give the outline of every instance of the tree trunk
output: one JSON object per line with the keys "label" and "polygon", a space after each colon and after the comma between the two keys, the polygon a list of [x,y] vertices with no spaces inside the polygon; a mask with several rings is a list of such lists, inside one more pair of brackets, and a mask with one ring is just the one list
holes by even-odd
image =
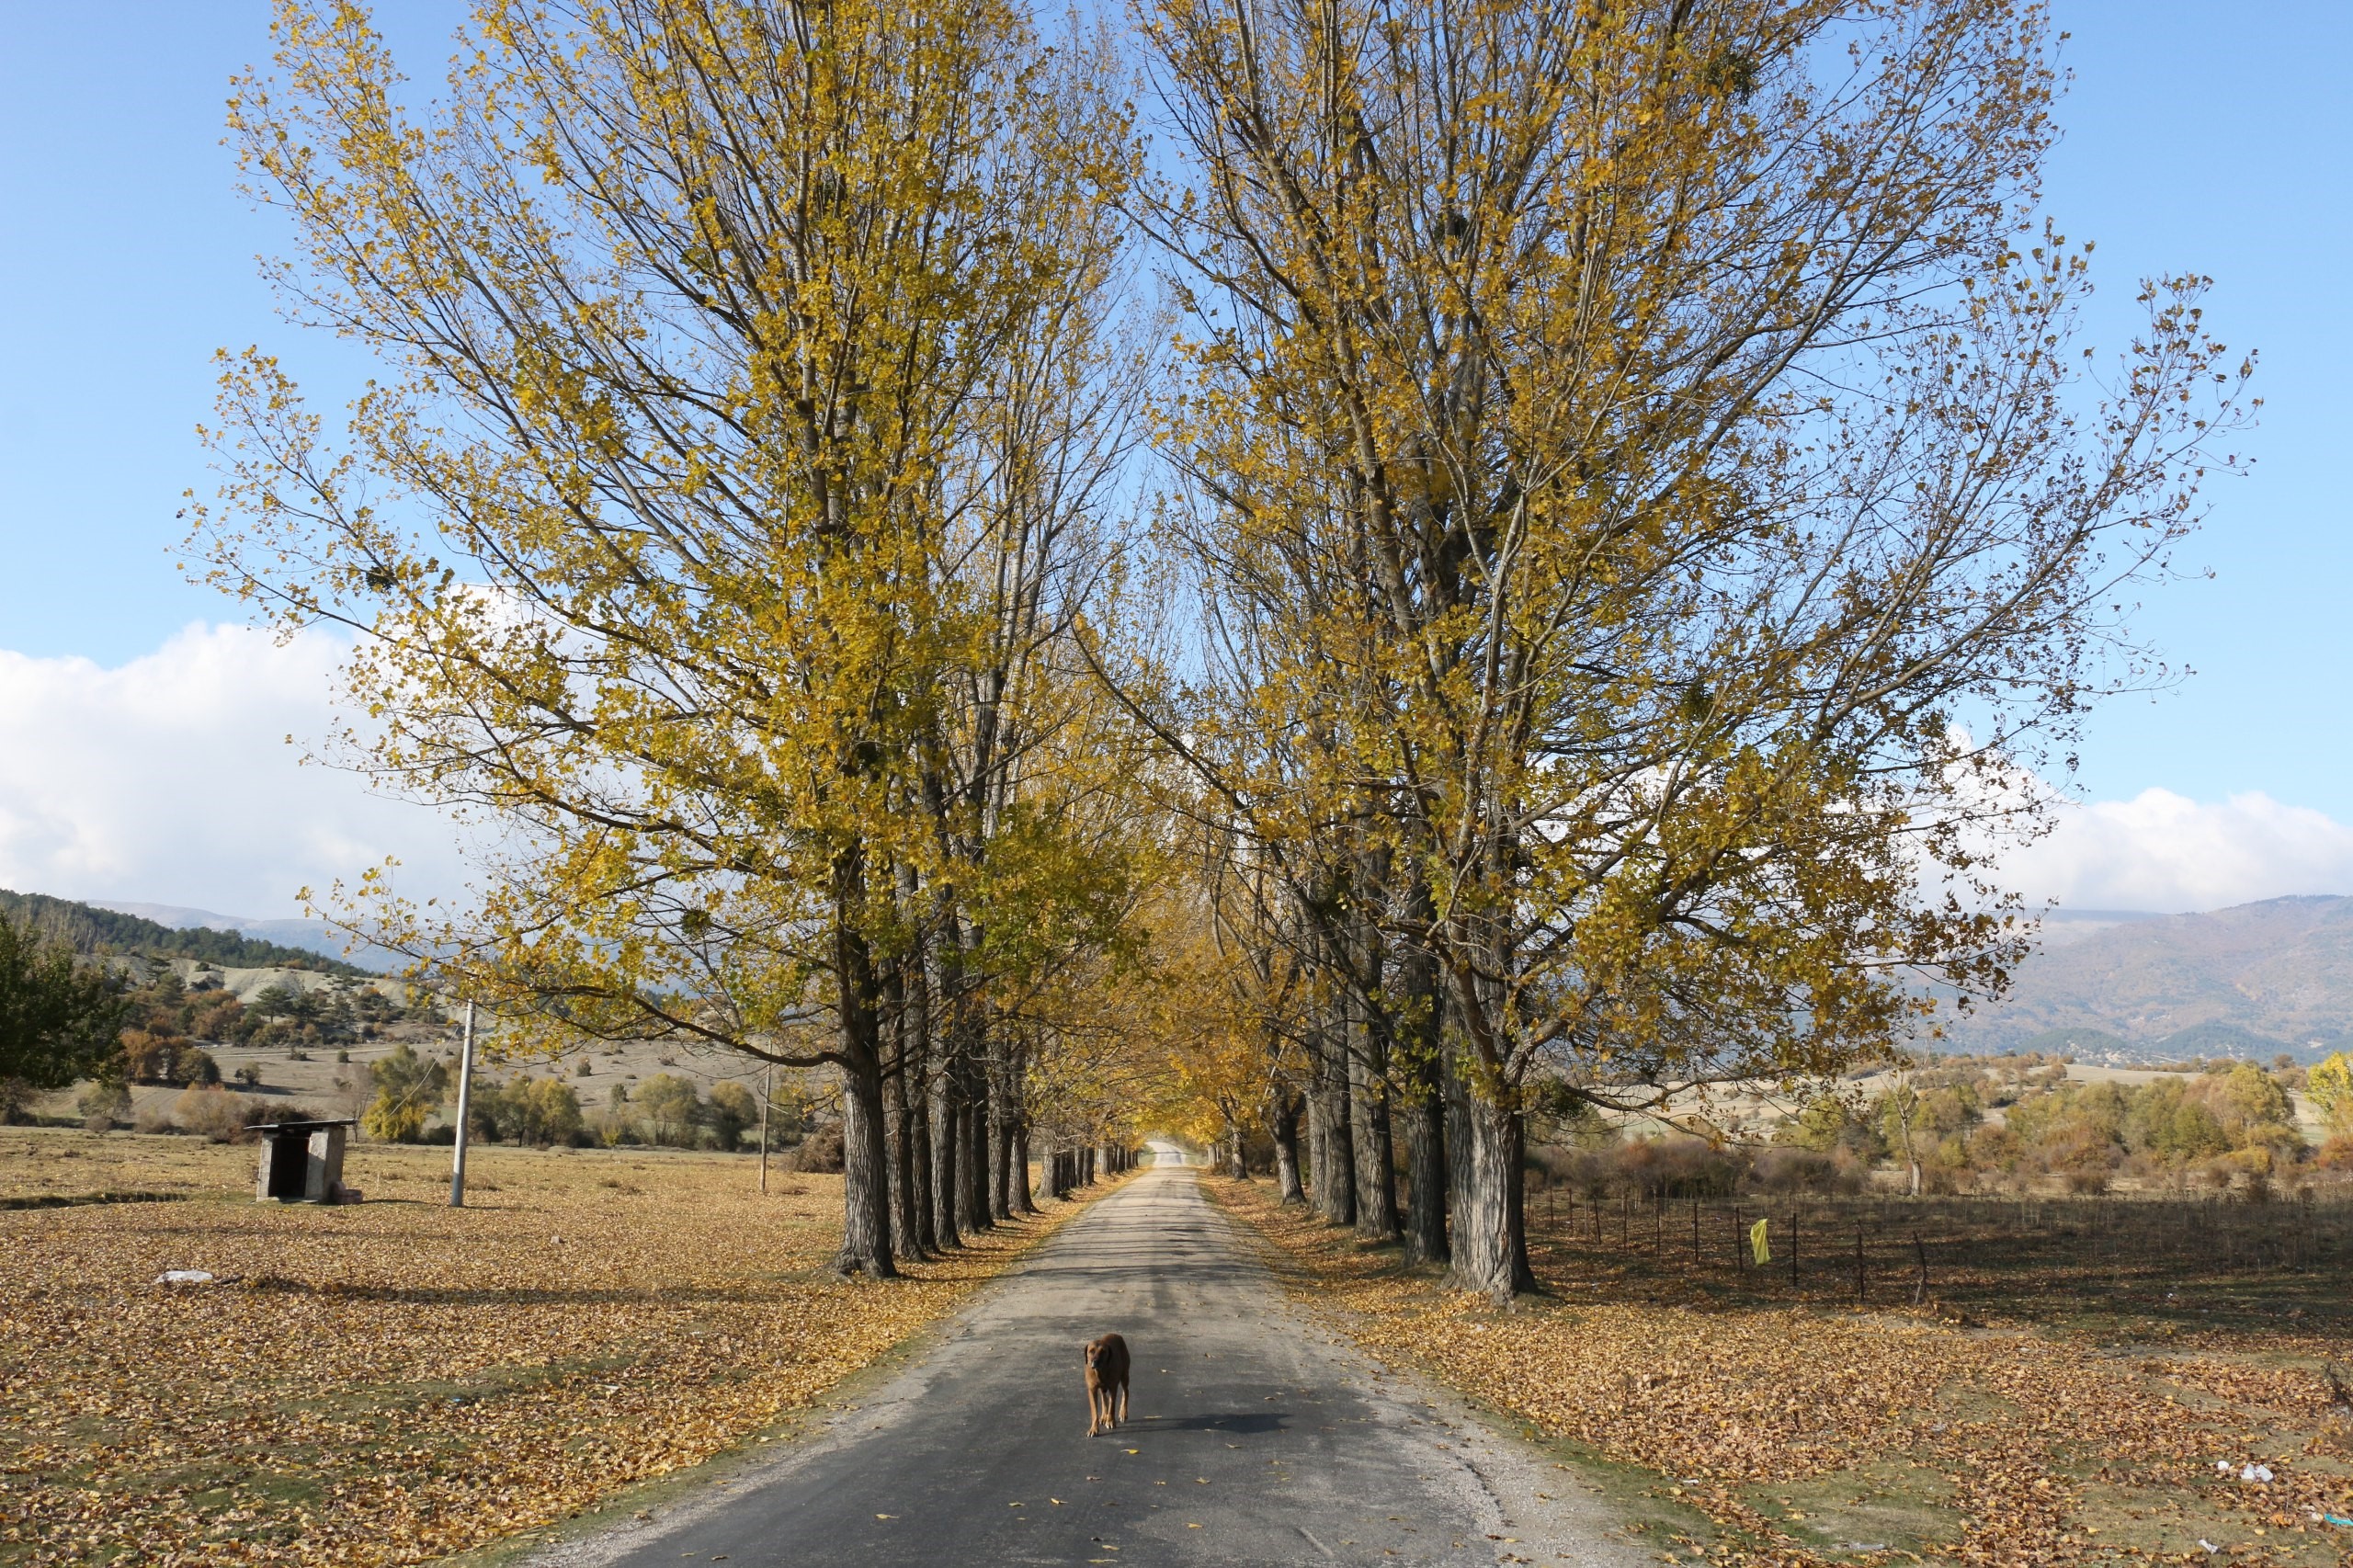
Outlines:
{"label": "tree trunk", "polygon": [[961,1246],[961,1233],[958,1224],[956,1195],[960,1186],[956,1129],[961,1119],[961,1087],[954,1070],[952,1050],[948,1058],[934,1064],[929,1109],[930,1132],[929,1142],[933,1164],[931,1198],[936,1244],[942,1248]]}
{"label": "tree trunk", "polygon": [[[1459,1062],[1450,1048],[1442,1050],[1438,1064],[1440,1088],[1444,1103],[1444,1133],[1449,1221],[1459,1229],[1459,1216],[1473,1184],[1470,1161],[1472,1142],[1468,1088],[1463,1080]],[[1446,1006],[1451,1009],[1451,997],[1447,997]]]}
{"label": "tree trunk", "polygon": [[1328,1025],[1314,1036],[1318,1051],[1316,1096],[1321,1108],[1314,1206],[1321,1218],[1333,1225],[1353,1225],[1356,1220],[1356,1192],[1350,1108],[1345,1052]]}
{"label": "tree trunk", "polygon": [[977,1031],[968,1029],[960,1055],[959,1073],[963,1089],[957,1123],[959,1178],[956,1195],[956,1216],[960,1232],[972,1233],[991,1228],[987,1201],[988,1170],[984,1126],[987,1114],[987,1089]]}
{"label": "tree trunk", "polygon": [[1393,1151],[1383,1072],[1386,1052],[1370,1005],[1359,997],[1351,999],[1347,1070],[1350,1099],[1351,1153],[1356,1200],[1355,1230],[1362,1241],[1383,1244],[1397,1241],[1400,1232],[1393,1173]]}
{"label": "tree trunk", "polygon": [[1495,1103],[1474,1093],[1468,1096],[1466,1108],[1470,1135],[1465,1167],[1468,1182],[1455,1196],[1449,1287],[1479,1291],[1503,1305],[1516,1292],[1535,1287],[1526,1253],[1522,1187],[1523,1122],[1518,1108]]}
{"label": "tree trunk", "polygon": [[1307,1167],[1304,1174],[1308,1190],[1303,1194],[1313,1212],[1322,1216],[1330,1176],[1324,1165],[1330,1142],[1325,1127],[1326,1109],[1322,1095],[1319,1068],[1312,1060],[1308,1085],[1302,1095]]}
{"label": "tree trunk", "polygon": [[1279,1202],[1287,1206],[1304,1202],[1305,1195],[1302,1185],[1299,1163],[1300,1123],[1302,1113],[1302,1097],[1286,1091],[1279,1094],[1272,1121]]}
{"label": "tree trunk", "polygon": [[935,1199],[930,1103],[932,1076],[927,976],[920,951],[909,959],[909,1017],[907,1074],[907,1130],[912,1151],[910,1180],[917,1240],[926,1256],[939,1251]]}
{"label": "tree trunk", "polygon": [[1025,1119],[1016,1127],[1013,1158],[1013,1167],[1016,1174],[1013,1194],[1017,1213],[1034,1214],[1039,1211],[1029,1176],[1030,1156],[1029,1131]]}
{"label": "tree trunk", "polygon": [[878,984],[870,949],[856,923],[866,910],[863,853],[854,848],[842,853],[834,869],[834,953],[844,1112],[845,1230],[835,1267],[842,1274],[861,1271],[879,1278],[897,1276],[891,1244],[892,1227],[881,1059],[876,1007]]}
{"label": "tree trunk", "polygon": [[1026,1176],[1016,1160],[1020,1108],[1017,1048],[1009,1039],[1000,1039],[992,1050],[991,1144],[991,1210],[994,1219],[1008,1221],[1021,1211]]}
{"label": "tree trunk", "polygon": [[845,1064],[843,1074],[843,1119],[846,1217],[843,1243],[835,1263],[837,1273],[863,1272],[876,1278],[894,1278],[897,1274],[892,1251],[884,1101],[878,1063],[870,1057],[859,1068]]}
{"label": "tree trunk", "polygon": [[1407,1174],[1409,1200],[1404,1227],[1405,1257],[1408,1263],[1419,1264],[1449,1261],[1448,1209],[1449,1176],[1446,1142],[1446,1108],[1434,1059],[1417,1067],[1405,1109]]}
{"label": "tree trunk", "polygon": [[889,1006],[891,1052],[885,1070],[887,1155],[891,1189],[893,1245],[899,1256],[918,1258],[929,1256],[921,1237],[915,1182],[915,1123],[920,1119],[919,1108],[911,1114],[908,1079],[910,1067],[909,1029],[903,965],[894,963],[887,968],[885,999]]}
{"label": "tree trunk", "polygon": [[1434,903],[1425,880],[1415,871],[1406,894],[1410,917],[1420,936],[1402,941],[1396,971],[1402,999],[1392,1074],[1402,1085],[1405,1128],[1408,1211],[1405,1217],[1404,1251],[1409,1265],[1449,1261],[1448,1201],[1452,1176],[1449,1165],[1449,1120],[1443,1060],[1446,1016],[1437,958],[1427,944],[1427,933],[1434,919]]}

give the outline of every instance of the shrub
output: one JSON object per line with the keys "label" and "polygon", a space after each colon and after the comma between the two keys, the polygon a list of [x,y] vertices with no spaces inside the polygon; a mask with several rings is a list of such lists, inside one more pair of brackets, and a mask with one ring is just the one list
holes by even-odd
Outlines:
{"label": "shrub", "polygon": [[1620,1187],[1652,1201],[1729,1196],[1736,1190],[1749,1165],[1746,1153],[1695,1137],[1675,1136],[1622,1143],[1616,1152],[1621,1174]]}
{"label": "shrub", "polygon": [[276,1108],[266,1102],[233,1094],[218,1086],[192,1086],[182,1093],[173,1107],[173,1119],[188,1131],[206,1137],[210,1142],[222,1143],[247,1141],[250,1124],[278,1119]]}
{"label": "shrub", "polygon": [[203,996],[189,1006],[187,1032],[198,1038],[220,1041],[241,1041],[253,1032],[245,1010],[234,996],[224,991]]}
{"label": "shrub", "polygon": [[1970,1133],[1968,1147],[1969,1163],[1976,1171],[2006,1175],[2017,1171],[2023,1152],[2018,1139],[2006,1127],[1985,1122]]}
{"label": "shrub", "polygon": [[657,1144],[691,1147],[695,1142],[703,1109],[698,1090],[690,1080],[663,1073],[642,1085],[635,1101],[651,1142]]}
{"label": "shrub", "polygon": [[517,1077],[503,1085],[487,1084],[475,1088],[469,1108],[472,1128],[479,1136],[544,1146],[573,1142],[583,1131],[584,1118],[576,1092],[556,1079],[535,1080]]}
{"label": "shrub", "polygon": [[445,1062],[421,1057],[404,1042],[370,1067],[370,1078],[377,1094],[362,1118],[362,1130],[369,1136],[385,1142],[415,1142],[422,1136],[427,1120],[446,1097],[449,1077]]}
{"label": "shrub", "polygon": [[757,1121],[759,1114],[757,1103],[751,1092],[739,1083],[723,1082],[712,1086],[705,1110],[705,1118],[719,1149],[733,1152],[739,1147],[745,1131]]}
{"label": "shrub", "polygon": [[1531,1151],[1530,1162],[1545,1175],[1547,1186],[1561,1186],[1588,1199],[1631,1194],[1651,1201],[1727,1197],[1735,1192],[1749,1168],[1749,1156],[1742,1150],[1680,1134],[1569,1149],[1551,1147]]}
{"label": "shrub", "polygon": [[1861,1190],[1866,1177],[1862,1163],[1851,1158],[1842,1161],[1831,1151],[1791,1145],[1768,1148],[1759,1154],[1750,1171],[1750,1182],[1759,1191],[1776,1194],[1813,1194],[1850,1193]]}
{"label": "shrub", "polygon": [[121,1075],[131,1082],[177,1085],[219,1084],[222,1076],[215,1058],[182,1036],[155,1033],[146,1029],[131,1028],[121,1032],[119,1063]]}
{"label": "shrub", "polygon": [[90,1121],[103,1119],[109,1123],[129,1119],[131,1112],[132,1100],[127,1086],[119,1081],[108,1079],[92,1083],[81,1092],[76,1100],[76,1109]]}
{"label": "shrub", "polygon": [[786,1157],[785,1166],[791,1171],[807,1174],[841,1174],[845,1168],[843,1136],[838,1125],[828,1124],[813,1130]]}
{"label": "shrub", "polygon": [[2082,1195],[2105,1194],[2121,1161],[2122,1150],[2095,1125],[2075,1123],[2060,1126],[2040,1141],[2036,1153],[2044,1169],[2063,1179],[2070,1191]]}
{"label": "shrub", "polygon": [[2304,1090],[2330,1131],[2340,1135],[2353,1135],[2353,1056],[2339,1051],[2308,1071]]}

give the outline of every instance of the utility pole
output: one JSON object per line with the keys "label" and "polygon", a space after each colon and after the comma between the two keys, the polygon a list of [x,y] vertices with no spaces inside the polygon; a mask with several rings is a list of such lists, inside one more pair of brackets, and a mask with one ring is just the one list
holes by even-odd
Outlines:
{"label": "utility pole", "polygon": [[759,1186],[764,1196],[768,1190],[768,1129],[769,1105],[772,1098],[773,1064],[769,1064],[764,1074],[760,1120],[759,1145]]}
{"label": "utility pole", "polygon": [[475,1004],[470,1000],[466,1007],[459,1079],[457,1120],[449,1205],[453,1207],[464,1207],[464,1187],[469,1132],[470,1093],[475,1031]]}

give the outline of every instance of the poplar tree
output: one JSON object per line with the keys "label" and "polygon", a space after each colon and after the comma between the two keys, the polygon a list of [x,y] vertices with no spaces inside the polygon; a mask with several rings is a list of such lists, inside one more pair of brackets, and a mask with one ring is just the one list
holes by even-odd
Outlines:
{"label": "poplar tree", "polygon": [[[1145,216],[1191,293],[1186,369],[1163,426],[1192,510],[1175,532],[1227,625],[1247,605],[1257,651],[1245,682],[1212,683],[1155,722],[1212,790],[1301,861],[1294,899],[1324,941],[1352,1071],[1382,1063],[1358,1017],[1407,973],[1434,979],[1442,1072],[1461,1088],[1449,1155],[1452,1279],[1496,1294],[1529,1284],[1518,1198],[1525,1115],[1539,1078],[1594,1105],[1657,1108],[1675,1091],[1732,1079],[1793,1081],[1867,1060],[1919,1022],[1927,979],[1983,994],[2020,949],[1988,870],[1999,836],[2033,822],[2032,769],[2063,755],[2083,708],[2144,674],[2122,619],[2131,596],[2190,526],[2211,443],[2238,417],[2238,375],[2203,327],[2194,278],[2147,287],[2148,325],[2114,370],[2089,376],[2074,332],[2089,272],[2035,208],[2053,81],[2041,7],[2015,1],[1155,0],[1143,21],[1179,172]],[[1273,777],[1246,736],[1292,734],[1300,767]]]}
{"label": "poplar tree", "polygon": [[379,782],[471,815],[480,883],[456,908],[404,903],[381,869],[352,890],[374,935],[506,1016],[516,1047],[589,1036],[686,1040],[839,1072],[846,1153],[845,1269],[894,1272],[885,1096],[892,1070],[890,972],[933,928],[909,912],[902,887],[949,880],[953,851],[925,802],[956,678],[1000,611],[972,595],[960,557],[1003,481],[981,431],[1006,358],[1101,260],[1087,215],[1118,190],[1132,157],[1089,47],[1048,51],[1022,9],[997,0],[908,6],[874,0],[629,0],[551,6],[484,0],[439,98],[412,114],[400,74],[359,6],[285,3],[276,12],[277,74],[240,83],[230,123],[256,196],[289,217],[303,248],[277,276],[295,318],[363,339],[386,365],[333,443],[275,359],[255,351],[223,367],[223,503],[199,515],[196,540],[213,577],[289,627],[329,621],[355,631],[350,751]]}

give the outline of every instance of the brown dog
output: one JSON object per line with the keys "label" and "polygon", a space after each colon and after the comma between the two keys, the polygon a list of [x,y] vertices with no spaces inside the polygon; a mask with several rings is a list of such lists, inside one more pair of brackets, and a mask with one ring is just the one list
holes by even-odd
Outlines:
{"label": "brown dog", "polygon": [[1113,1429],[1127,1415],[1131,1356],[1123,1337],[1112,1332],[1086,1344],[1083,1352],[1089,1417],[1088,1437]]}

